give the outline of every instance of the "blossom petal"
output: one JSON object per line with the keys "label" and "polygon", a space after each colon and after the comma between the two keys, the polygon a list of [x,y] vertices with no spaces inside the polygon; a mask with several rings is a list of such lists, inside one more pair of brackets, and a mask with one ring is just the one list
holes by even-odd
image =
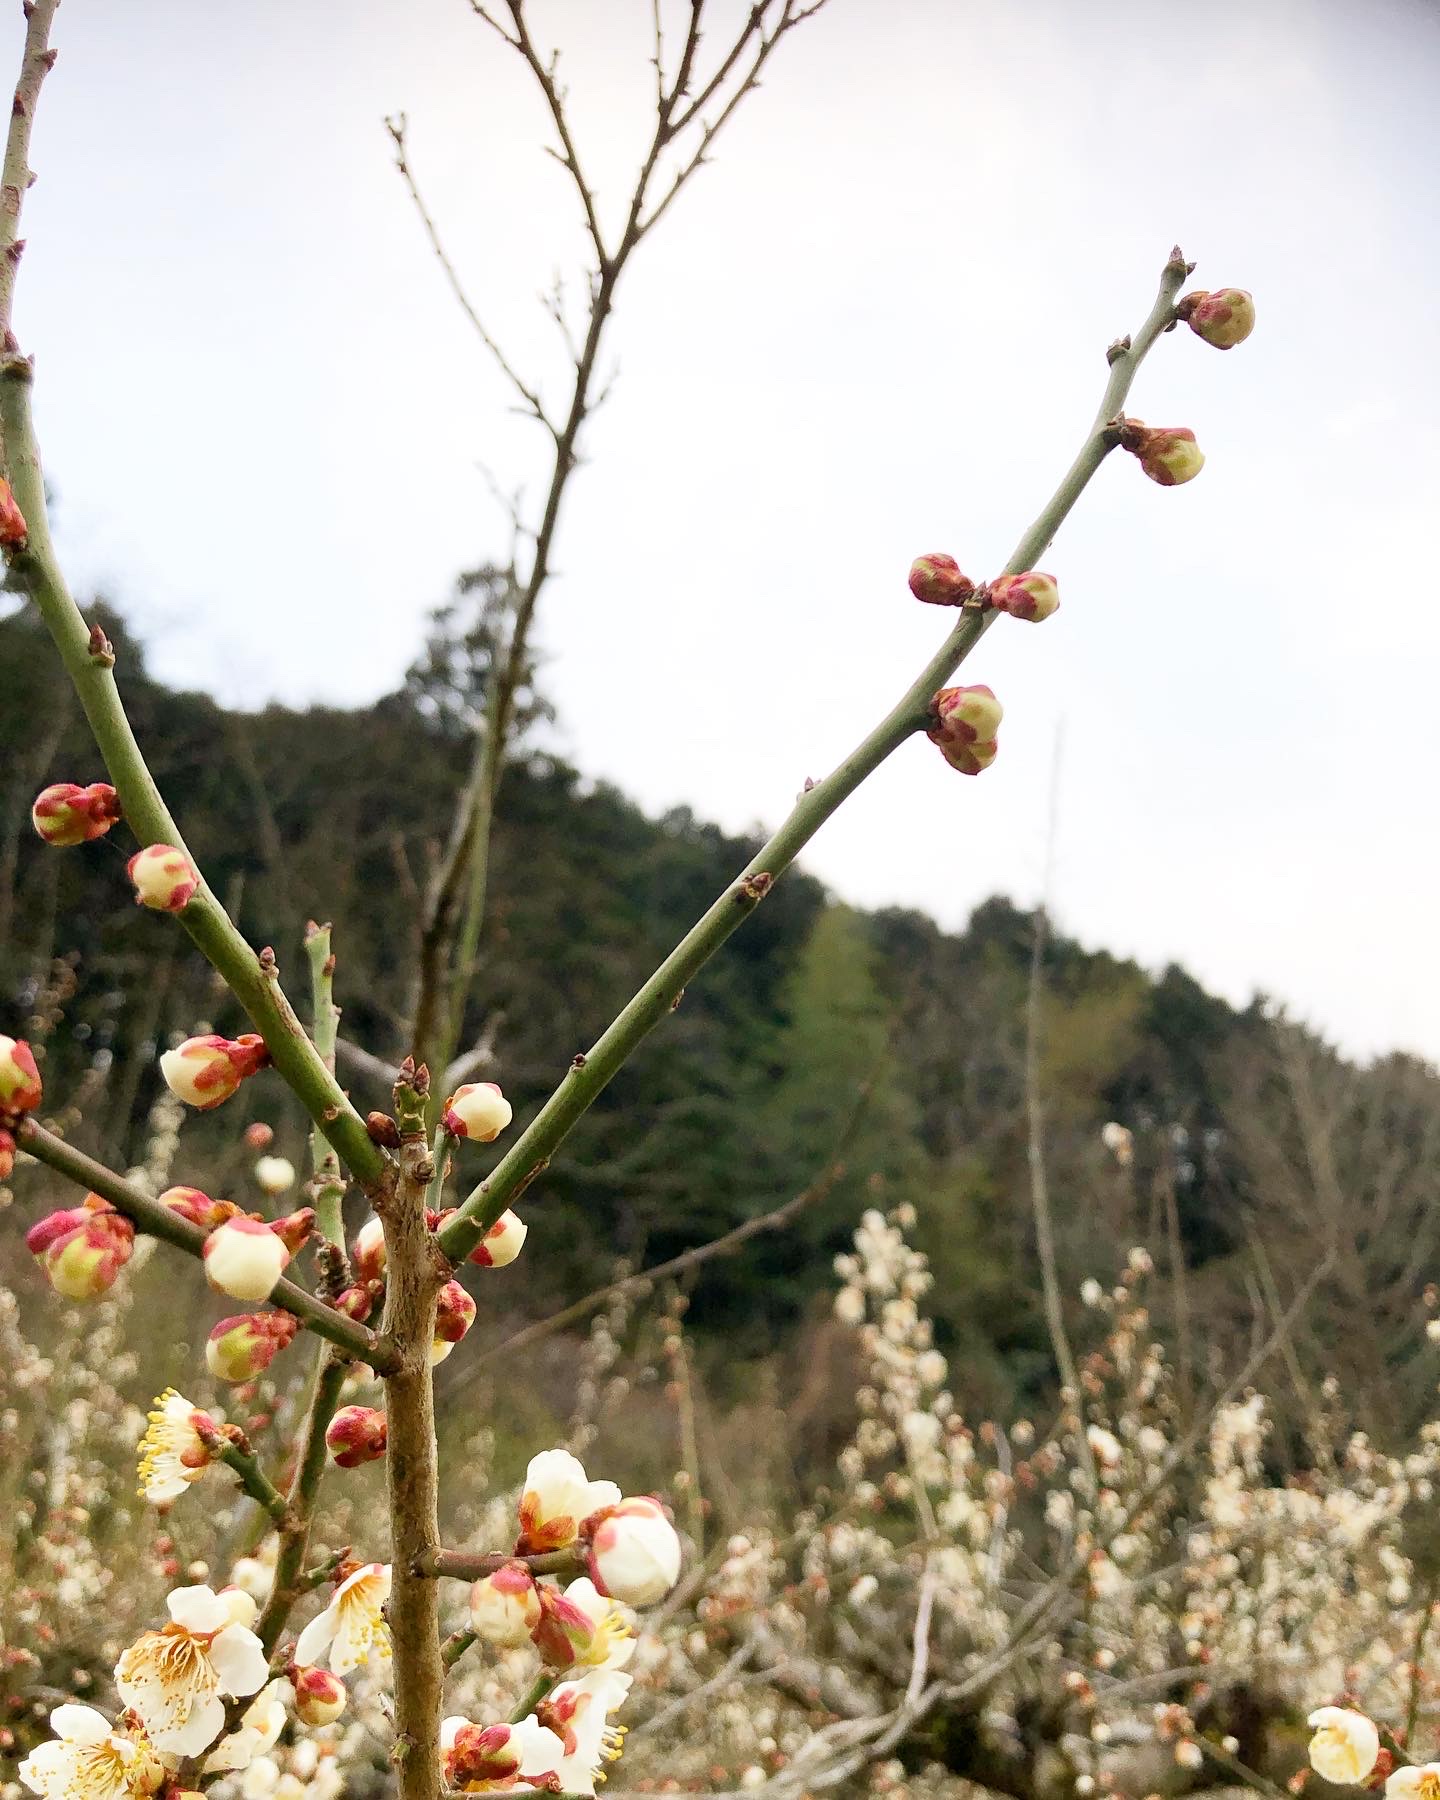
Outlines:
{"label": "blossom petal", "polygon": [[337,1610],[333,1604],[305,1626],[296,1642],[294,1658],[298,1665],[307,1666],[318,1663],[335,1636],[338,1620]]}
{"label": "blossom petal", "polygon": [[248,1628],[233,1623],[227,1625],[213,1640],[210,1647],[210,1658],[223,1690],[236,1697],[243,1697],[258,1692],[269,1680],[268,1660],[261,1640]]}
{"label": "blossom petal", "polygon": [[108,1720],[94,1708],[74,1703],[68,1703],[55,1708],[50,1715],[51,1728],[58,1738],[81,1744],[100,1744],[110,1735],[112,1728]]}
{"label": "blossom petal", "polygon": [[167,1604],[173,1621],[192,1633],[205,1634],[220,1631],[229,1621],[228,1609],[209,1586],[202,1585],[175,1589],[167,1596]]}
{"label": "blossom petal", "polygon": [[191,1707],[188,1718],[182,1726],[151,1734],[152,1742],[157,1749],[184,1757],[197,1755],[208,1748],[224,1728],[226,1709],[223,1700],[216,1694],[197,1696]]}

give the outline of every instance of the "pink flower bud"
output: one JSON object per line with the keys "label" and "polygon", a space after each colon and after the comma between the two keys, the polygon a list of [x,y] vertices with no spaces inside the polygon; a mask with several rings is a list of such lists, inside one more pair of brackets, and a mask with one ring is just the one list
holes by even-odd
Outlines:
{"label": "pink flower bud", "polygon": [[174,912],[182,911],[199,889],[199,874],[186,854],[175,847],[157,844],[144,848],[129,859],[127,871],[136,889],[136,902],[152,909]]}
{"label": "pink flower bud", "polygon": [[232,1097],[243,1080],[268,1064],[269,1054],[261,1037],[246,1033],[234,1041],[215,1035],[191,1038],[160,1056],[161,1073],[172,1092],[187,1104],[200,1110],[210,1110]]}
{"label": "pink flower bud", "polygon": [[991,584],[989,589],[991,604],[996,610],[1006,612],[1016,618],[1039,623],[1057,611],[1060,604],[1057,584],[1052,576],[1034,571],[1018,574],[1003,576]]}
{"label": "pink flower bud", "polygon": [[469,1261],[481,1267],[503,1267],[514,1261],[519,1255],[528,1232],[528,1227],[513,1210],[507,1210],[487,1231],[478,1246],[470,1254]]}
{"label": "pink flower bud", "polygon": [[383,1282],[373,1282],[349,1286],[340,1293],[334,1302],[336,1309],[348,1317],[362,1323],[368,1320],[383,1293]]}
{"label": "pink flower bud", "polygon": [[1145,474],[1160,485],[1180,485],[1194,478],[1203,466],[1205,459],[1196,442],[1193,431],[1186,428],[1151,428],[1136,420],[1126,419],[1120,422],[1119,445],[1137,457]]}
{"label": "pink flower bud", "polygon": [[939,748],[951,766],[964,773],[977,774],[992,763],[997,752],[995,733],[1003,715],[1003,709],[989,686],[977,685],[942,689],[931,702],[932,724],[927,735]]}
{"label": "pink flower bud", "polygon": [[337,1411],[325,1433],[326,1443],[333,1459],[339,1467],[348,1469],[376,1460],[385,1454],[387,1439],[387,1419],[383,1410],[352,1404]]}
{"label": "pink flower bud", "polygon": [[185,1186],[174,1186],[161,1193],[159,1201],[190,1222],[208,1231],[229,1215],[222,1210],[230,1206],[230,1202],[216,1201],[199,1189]]}
{"label": "pink flower bud", "polygon": [[228,1317],[220,1321],[210,1332],[205,1349],[207,1367],[217,1379],[236,1384],[251,1381],[268,1368],[277,1354],[292,1342],[298,1329],[298,1320],[283,1309]]}
{"label": "pink flower bud", "polygon": [[90,1194],[81,1207],[53,1213],[32,1226],[26,1236],[27,1248],[35,1255],[55,1291],[72,1301],[96,1298],[110,1288],[133,1253],[134,1227],[98,1195]]}
{"label": "pink flower bud", "polygon": [[7,1181],[13,1172],[16,1150],[15,1140],[11,1132],[0,1128],[0,1182]]}
{"label": "pink flower bud", "polygon": [[661,1505],[651,1497],[632,1497],[600,1512],[587,1522],[583,1533],[589,1537],[591,1577],[599,1591],[635,1608],[656,1603],[668,1593],[678,1579],[681,1563],[681,1541]]}
{"label": "pink flower bud", "polygon": [[254,1302],[267,1300],[291,1258],[283,1240],[263,1222],[241,1215],[228,1220],[213,1230],[206,1239],[203,1251],[206,1276],[213,1287],[238,1299]]}
{"label": "pink flower bud", "polygon": [[464,1337],[473,1323],[477,1312],[476,1303],[458,1280],[450,1280],[441,1288],[438,1296],[435,1332],[431,1355],[432,1364],[437,1364],[447,1357],[455,1344]]}
{"label": "pink flower bud", "polygon": [[1195,334],[1214,347],[1224,350],[1234,347],[1249,337],[1255,326],[1255,305],[1250,292],[1236,288],[1227,288],[1211,292],[1197,291],[1182,298],[1176,307],[1177,316],[1186,323]]}
{"label": "pink flower bud", "polygon": [[303,1667],[291,1667],[289,1676],[294,1692],[294,1710],[300,1721],[309,1726],[325,1726],[339,1718],[345,1709],[348,1697],[344,1682],[329,1670],[318,1666]]}
{"label": "pink flower bud", "polygon": [[0,478],[0,548],[23,548],[28,540],[28,527],[8,482]]}
{"label": "pink flower bud", "polygon": [[523,1746],[516,1726],[504,1723],[482,1727],[463,1721],[447,1722],[449,1727],[442,1739],[442,1772],[446,1789],[480,1792],[493,1788],[513,1788],[524,1758]]}
{"label": "pink flower bud", "polygon": [[470,1590],[469,1602],[471,1626],[480,1638],[501,1647],[516,1647],[528,1641],[540,1618],[541,1605],[535,1580],[525,1563],[517,1561],[505,1563],[491,1575],[476,1582]]}
{"label": "pink flower bud", "polygon": [[42,1098],[42,1085],[33,1053],[27,1042],[0,1035],[0,1113],[20,1113],[36,1109]]}
{"label": "pink flower bud", "polygon": [[588,1611],[553,1587],[538,1587],[539,1616],[530,1634],[543,1664],[550,1668],[567,1669],[577,1661],[585,1661],[596,1640],[596,1622]]}
{"label": "pink flower bud", "polygon": [[36,797],[31,814],[34,829],[45,842],[56,847],[70,847],[104,836],[120,816],[120,807],[116,790],[105,782],[82,786],[72,783],[49,785]]}
{"label": "pink flower bud", "polygon": [[960,570],[954,558],[941,552],[918,557],[912,564],[908,580],[911,593],[922,602],[939,605],[959,606],[976,592],[975,584]]}
{"label": "pink flower bud", "polygon": [[480,1142],[492,1142],[511,1122],[513,1111],[496,1083],[463,1084],[446,1100],[442,1115],[442,1124],[451,1135]]}
{"label": "pink flower bud", "polygon": [[351,1247],[351,1263],[358,1282],[383,1281],[386,1265],[386,1249],[382,1222],[373,1216],[357,1231]]}
{"label": "pink flower bud", "polygon": [[266,1123],[257,1121],[246,1127],[243,1136],[244,1141],[248,1148],[258,1151],[266,1150],[274,1139],[274,1132],[272,1127]]}
{"label": "pink flower bud", "polygon": [[270,1224],[268,1228],[278,1236],[292,1256],[300,1250],[313,1234],[316,1216],[314,1208],[306,1207]]}

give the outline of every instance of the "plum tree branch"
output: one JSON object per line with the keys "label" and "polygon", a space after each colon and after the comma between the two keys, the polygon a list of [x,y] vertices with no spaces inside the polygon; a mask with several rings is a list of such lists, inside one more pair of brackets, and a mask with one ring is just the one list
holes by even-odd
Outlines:
{"label": "plum tree branch", "polygon": [[[894,707],[831,773],[800,796],[787,819],[655,971],[587,1053],[576,1055],[566,1076],[500,1163],[471,1193],[440,1234],[440,1246],[451,1260],[462,1260],[526,1185],[540,1174],[558,1146],[640,1044],[674,1007],[688,982],[733,933],[829,817],[906,739],[925,727],[932,696],[973,649],[998,615],[967,610]],[[1151,346],[1174,317],[1174,302],[1190,268],[1177,248],[1166,263],[1152,310],[1135,336],[1112,347],[1108,377],[1097,414],[1075,458],[1045,507],[1021,538],[1002,572],[1017,573],[1034,567],[1115,444],[1111,427]]]}

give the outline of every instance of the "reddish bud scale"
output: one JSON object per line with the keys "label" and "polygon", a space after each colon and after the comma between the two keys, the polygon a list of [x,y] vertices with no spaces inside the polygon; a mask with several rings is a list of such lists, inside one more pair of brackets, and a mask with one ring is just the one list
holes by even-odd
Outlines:
{"label": "reddish bud scale", "polygon": [[7,1181],[13,1172],[16,1150],[15,1140],[12,1133],[4,1129],[0,1129],[0,1182]]}
{"label": "reddish bud scale", "polygon": [[351,1319],[362,1323],[368,1320],[385,1291],[383,1281],[352,1285],[341,1292],[333,1303],[336,1309]]}
{"label": "reddish bud scale", "polygon": [[387,1420],[384,1412],[374,1408],[354,1405],[339,1409],[325,1432],[326,1443],[333,1459],[339,1467],[348,1469],[376,1460],[385,1454],[388,1433]]}
{"label": "reddish bud scale", "polygon": [[32,1050],[27,1042],[0,1035],[0,1114],[17,1114],[33,1110],[39,1105],[43,1096],[42,1084]]}
{"label": "reddish bud scale", "polygon": [[933,553],[916,558],[910,569],[908,584],[915,598],[929,604],[959,606],[976,594],[976,585],[961,571],[954,557],[941,553]]}
{"label": "reddish bud scale", "polygon": [[230,1201],[215,1201],[201,1190],[184,1186],[174,1186],[162,1192],[158,1201],[192,1223],[208,1231],[238,1210]]}
{"label": "reddish bud scale", "polygon": [[23,549],[28,541],[28,527],[7,480],[0,479],[0,547],[7,549]]}
{"label": "reddish bud scale", "polygon": [[272,1222],[269,1227],[282,1241],[292,1256],[300,1250],[313,1234],[316,1217],[314,1208],[305,1207],[279,1220]]}
{"label": "reddish bud scale", "polygon": [[55,847],[71,847],[104,836],[120,816],[120,806],[116,790],[106,782],[82,786],[72,783],[47,785],[32,804],[31,817],[35,831],[48,844]]}

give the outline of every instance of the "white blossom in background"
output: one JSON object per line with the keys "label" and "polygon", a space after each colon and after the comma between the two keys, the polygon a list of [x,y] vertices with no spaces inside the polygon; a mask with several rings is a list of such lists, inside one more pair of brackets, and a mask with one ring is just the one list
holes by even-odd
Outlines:
{"label": "white blossom in background", "polygon": [[1330,1705],[1310,1713],[1308,1723],[1314,1732],[1307,1749],[1311,1765],[1322,1778],[1337,1785],[1354,1784],[1363,1781],[1373,1770],[1379,1754],[1379,1733],[1373,1722],[1362,1713]]}

